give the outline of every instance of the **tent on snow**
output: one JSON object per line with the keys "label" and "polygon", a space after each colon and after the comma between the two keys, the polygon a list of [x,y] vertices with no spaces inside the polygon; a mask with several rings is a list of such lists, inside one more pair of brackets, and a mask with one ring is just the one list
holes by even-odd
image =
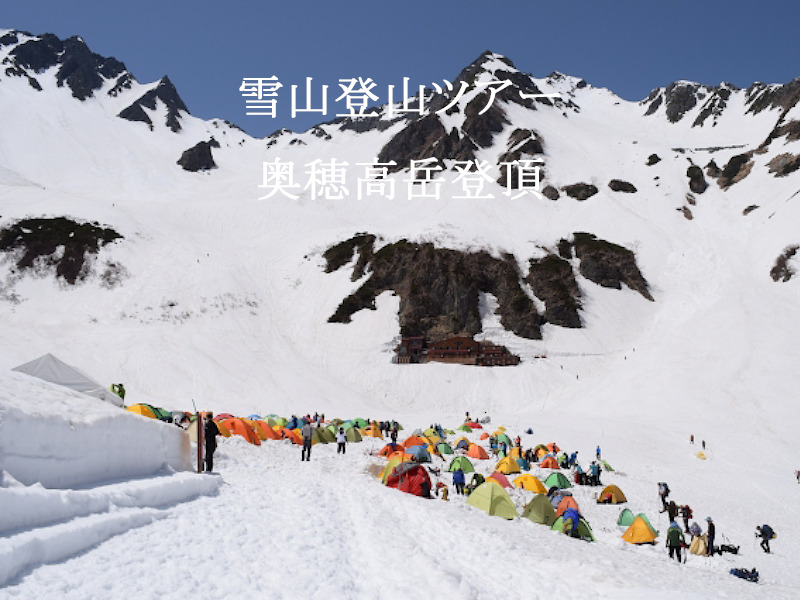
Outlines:
{"label": "tent on snow", "polygon": [[540,480],[535,476],[528,474],[524,474],[514,480],[514,486],[531,491],[532,491],[538,494],[546,494],[546,489]]}
{"label": "tent on snow", "polygon": [[450,473],[460,468],[464,473],[474,472],[474,468],[472,464],[467,457],[460,456],[453,459],[447,469]]}
{"label": "tent on snow", "polygon": [[426,446],[413,446],[406,449],[406,452],[411,455],[415,458],[417,462],[431,462],[431,458]]}
{"label": "tent on snow", "polygon": [[634,514],[628,508],[624,508],[621,512],[618,518],[617,523],[618,526],[627,528],[632,524],[635,518]]}
{"label": "tent on snow", "polygon": [[13,368],[12,370],[26,374],[79,392],[118,406],[123,406],[123,400],[102,385],[80,370],[62,361],[53,355],[48,353],[36,359]]}
{"label": "tent on snow", "polygon": [[[241,419],[237,418],[228,418],[221,421],[221,422],[231,433],[242,437],[250,443],[254,445],[261,445],[261,440],[250,426]],[[217,423],[218,429],[220,423]]]}
{"label": "tent on snow", "polygon": [[[591,529],[587,521],[581,516],[579,520],[577,531],[579,538],[586,541],[595,541],[595,538]],[[553,530],[563,533],[564,527],[563,516],[556,519],[551,528]]]}
{"label": "tent on snow", "polygon": [[351,442],[361,442],[363,438],[362,437],[360,431],[354,427],[345,430],[346,441]]}
{"label": "tent on snow", "polygon": [[552,473],[545,479],[544,484],[548,489],[552,487],[557,487],[561,489],[571,488],[572,486],[566,477],[562,473],[558,472],[559,473]]}
{"label": "tent on snow", "polygon": [[470,432],[473,430],[471,428],[466,425],[462,425],[456,429],[459,431]]}
{"label": "tent on snow", "polygon": [[543,468],[558,469],[560,468],[556,460],[551,455],[542,460],[539,466]]}
{"label": "tent on snow", "polygon": [[471,443],[467,440],[462,438],[462,439],[457,442],[456,447],[457,449],[468,450]]}
{"label": "tent on snow", "polygon": [[521,516],[527,518],[536,523],[552,526],[557,518],[548,498],[543,494],[537,494],[525,507]]}
{"label": "tent on snow", "polygon": [[654,544],[657,534],[642,516],[637,516],[629,527],[622,535],[622,539],[631,544]]}
{"label": "tent on snow", "polygon": [[396,452],[404,450],[403,446],[395,443],[390,443],[385,446],[378,452],[378,456],[382,456],[387,457]]}
{"label": "tent on snow", "polygon": [[488,479],[486,480],[493,479],[504,488],[511,487],[511,485],[505,475],[497,471],[496,471],[489,475]]}
{"label": "tent on snow", "polygon": [[472,444],[469,448],[466,454],[468,456],[471,458],[480,459],[489,459],[488,455],[484,449],[480,446],[476,444]]}
{"label": "tent on snow", "polygon": [[615,485],[607,485],[600,493],[597,499],[597,503],[606,504],[616,504],[625,503],[627,500],[623,492]]}
{"label": "tent on snow", "polygon": [[508,519],[512,519],[518,516],[517,510],[511,499],[503,488],[495,482],[486,481],[478,486],[467,498],[467,504],[483,510],[488,514],[494,516],[499,516]]}
{"label": "tent on snow", "polygon": [[538,445],[534,447],[533,452],[537,459],[541,459],[540,458],[548,453],[548,451],[547,447],[543,444],[538,444]]}
{"label": "tent on snow", "polygon": [[405,448],[409,448],[413,446],[417,446],[421,445],[424,446],[428,444],[428,440],[423,437],[417,435],[413,435],[408,438],[401,443]]}
{"label": "tent on snow", "polygon": [[436,450],[441,454],[453,454],[454,452],[451,446],[445,442],[441,442],[436,445]]}
{"label": "tent on snow", "polygon": [[431,484],[430,478],[426,470],[423,466],[416,463],[404,463],[395,467],[393,471],[387,479],[386,482],[387,487],[396,488],[403,492],[427,498],[430,498]]}
{"label": "tent on snow", "polygon": [[601,460],[600,462],[604,469],[609,472],[614,472],[614,469],[610,466],[608,462],[604,460]]}
{"label": "tent on snow", "polygon": [[694,536],[690,544],[689,549],[689,553],[696,555],[706,555],[707,551],[707,545],[708,541],[707,534],[704,534],[700,536]]}
{"label": "tent on snow", "polygon": [[156,415],[153,409],[150,405],[144,404],[136,404],[126,407],[126,410],[135,414],[154,419],[157,419]]}
{"label": "tent on snow", "polygon": [[509,474],[520,473],[520,469],[518,464],[513,458],[509,457],[505,457],[498,462],[494,470],[507,475]]}

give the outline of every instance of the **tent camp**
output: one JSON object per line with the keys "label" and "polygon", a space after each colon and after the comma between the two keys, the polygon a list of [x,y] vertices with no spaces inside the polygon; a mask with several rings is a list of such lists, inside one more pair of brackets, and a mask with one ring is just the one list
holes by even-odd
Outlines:
{"label": "tent camp", "polygon": [[536,523],[552,526],[556,519],[555,512],[545,494],[537,494],[525,507],[521,516],[527,518]]}
{"label": "tent camp", "polygon": [[102,385],[78,369],[62,361],[53,355],[48,353],[36,359],[13,368],[12,370],[19,372],[77,391],[118,406],[123,406],[123,401],[120,397],[108,390]]}
{"label": "tent camp", "polygon": [[627,500],[622,491],[615,485],[608,485],[598,494],[597,502],[603,504],[616,504],[625,503]]}
{"label": "tent camp", "polygon": [[633,522],[623,534],[622,539],[631,544],[654,544],[657,534],[642,516],[637,516]]}
{"label": "tent camp", "polygon": [[511,499],[502,487],[496,483],[487,481],[479,485],[467,498],[467,504],[483,510],[488,514],[494,516],[498,516],[509,519],[519,516]]}

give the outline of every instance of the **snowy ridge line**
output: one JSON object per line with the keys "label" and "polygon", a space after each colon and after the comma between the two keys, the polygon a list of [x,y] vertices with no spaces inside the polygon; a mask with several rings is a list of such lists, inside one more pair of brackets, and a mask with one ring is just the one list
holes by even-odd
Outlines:
{"label": "snowy ridge line", "polygon": [[0,586],[4,586],[25,571],[33,569],[44,564],[59,562],[93,547],[115,536],[134,528],[144,526],[170,515],[166,510],[131,508],[117,512],[97,515],[92,515],[42,530],[28,532],[0,541]]}
{"label": "snowy ridge line", "polygon": [[0,490],[0,497],[3,510],[0,514],[0,535],[46,526],[94,514],[106,513],[122,508],[161,508],[188,501],[202,495],[215,495],[221,482],[218,478],[186,473],[177,473],[172,475],[117,483],[86,490],[50,490],[37,485],[26,487],[14,487]]}

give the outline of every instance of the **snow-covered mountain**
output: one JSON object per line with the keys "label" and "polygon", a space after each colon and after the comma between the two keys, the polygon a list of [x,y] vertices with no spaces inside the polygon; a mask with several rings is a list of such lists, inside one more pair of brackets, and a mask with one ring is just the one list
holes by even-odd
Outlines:
{"label": "snow-covered mountain", "polygon": [[[658,89],[642,102],[629,102],[580,79],[557,73],[535,79],[498,54],[484,53],[451,82],[426,93],[427,114],[400,113],[401,104],[378,107],[378,117],[338,118],[299,134],[283,130],[256,140],[228,122],[193,118],[168,78],[140,84],[120,61],[92,54],[81,39],[7,31],[0,34],[0,100],[5,122],[0,137],[0,227],[4,228],[0,313],[1,365],[11,367],[45,352],[66,355],[101,379],[126,382],[132,398],[183,409],[192,403],[245,413],[362,406],[379,412],[558,411],[567,404],[588,417],[640,413],[643,419],[693,414],[698,408],[749,435],[788,430],[797,411],[794,395],[797,279],[791,277],[796,264],[800,147],[800,80],[783,85],[755,84],[747,89],[680,82]],[[474,370],[448,365],[402,366],[390,362],[402,328],[406,333],[470,333],[503,343],[524,359],[520,367]],[[542,194],[517,197],[502,164],[521,159],[540,160]],[[423,197],[407,165],[425,158],[437,159],[439,198]],[[307,172],[313,161],[348,163],[343,185],[312,188]],[[294,165],[294,188],[269,196],[264,164],[277,161]],[[375,161],[391,165],[382,194],[358,198],[359,180]],[[468,189],[456,161],[481,161],[488,175]],[[345,243],[361,233],[375,237],[367,252]],[[490,101],[491,81],[511,81]]]}

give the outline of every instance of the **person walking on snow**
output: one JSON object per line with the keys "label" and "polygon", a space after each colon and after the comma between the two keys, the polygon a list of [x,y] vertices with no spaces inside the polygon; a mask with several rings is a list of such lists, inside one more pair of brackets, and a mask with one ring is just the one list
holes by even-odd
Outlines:
{"label": "person walking on snow", "polygon": [[346,454],[346,435],[344,431],[343,427],[340,427],[338,431],[336,436],[337,446],[337,454],[339,453]]}
{"label": "person walking on snow", "polygon": [[462,469],[458,468],[453,474],[453,483],[457,494],[462,495],[464,494],[465,477]]}
{"label": "person walking on snow", "polygon": [[599,461],[601,458],[601,449],[599,445],[598,445],[596,449],[596,459]]}
{"label": "person walking on snow", "polygon": [[761,537],[762,539],[760,545],[765,552],[766,553],[771,553],[769,545],[769,540],[774,537],[774,533],[772,529],[769,525],[764,524],[764,525],[756,527],[757,532],[756,537]]}
{"label": "person walking on snow", "polygon": [[313,429],[310,422],[306,422],[301,429],[302,439],[301,461],[310,461],[311,448],[312,446]]}
{"label": "person walking on snow", "polygon": [[690,444],[694,444],[694,435],[692,434],[690,434]]}
{"label": "person walking on snow", "polygon": [[669,550],[669,557],[671,558],[675,557],[678,562],[681,563],[681,548],[687,547],[683,533],[677,523],[673,520],[670,524],[668,530],[666,543]]}
{"label": "person walking on snow", "polygon": [[690,534],[689,525],[689,521],[692,517],[693,513],[692,509],[687,505],[682,505],[680,508],[680,514],[683,520],[685,528],[685,532]]}
{"label": "person walking on snow", "polygon": [[[658,487],[659,495],[661,499],[663,509],[666,510],[667,506],[667,498],[670,492],[668,485],[664,482],[659,482]],[[663,510],[660,512],[664,512]]]}
{"label": "person walking on snow", "polygon": [[203,430],[205,443],[205,454],[206,472],[213,472],[213,456],[217,446],[216,436],[220,434],[219,428],[213,419],[213,413],[210,412],[205,415],[205,421]]}

